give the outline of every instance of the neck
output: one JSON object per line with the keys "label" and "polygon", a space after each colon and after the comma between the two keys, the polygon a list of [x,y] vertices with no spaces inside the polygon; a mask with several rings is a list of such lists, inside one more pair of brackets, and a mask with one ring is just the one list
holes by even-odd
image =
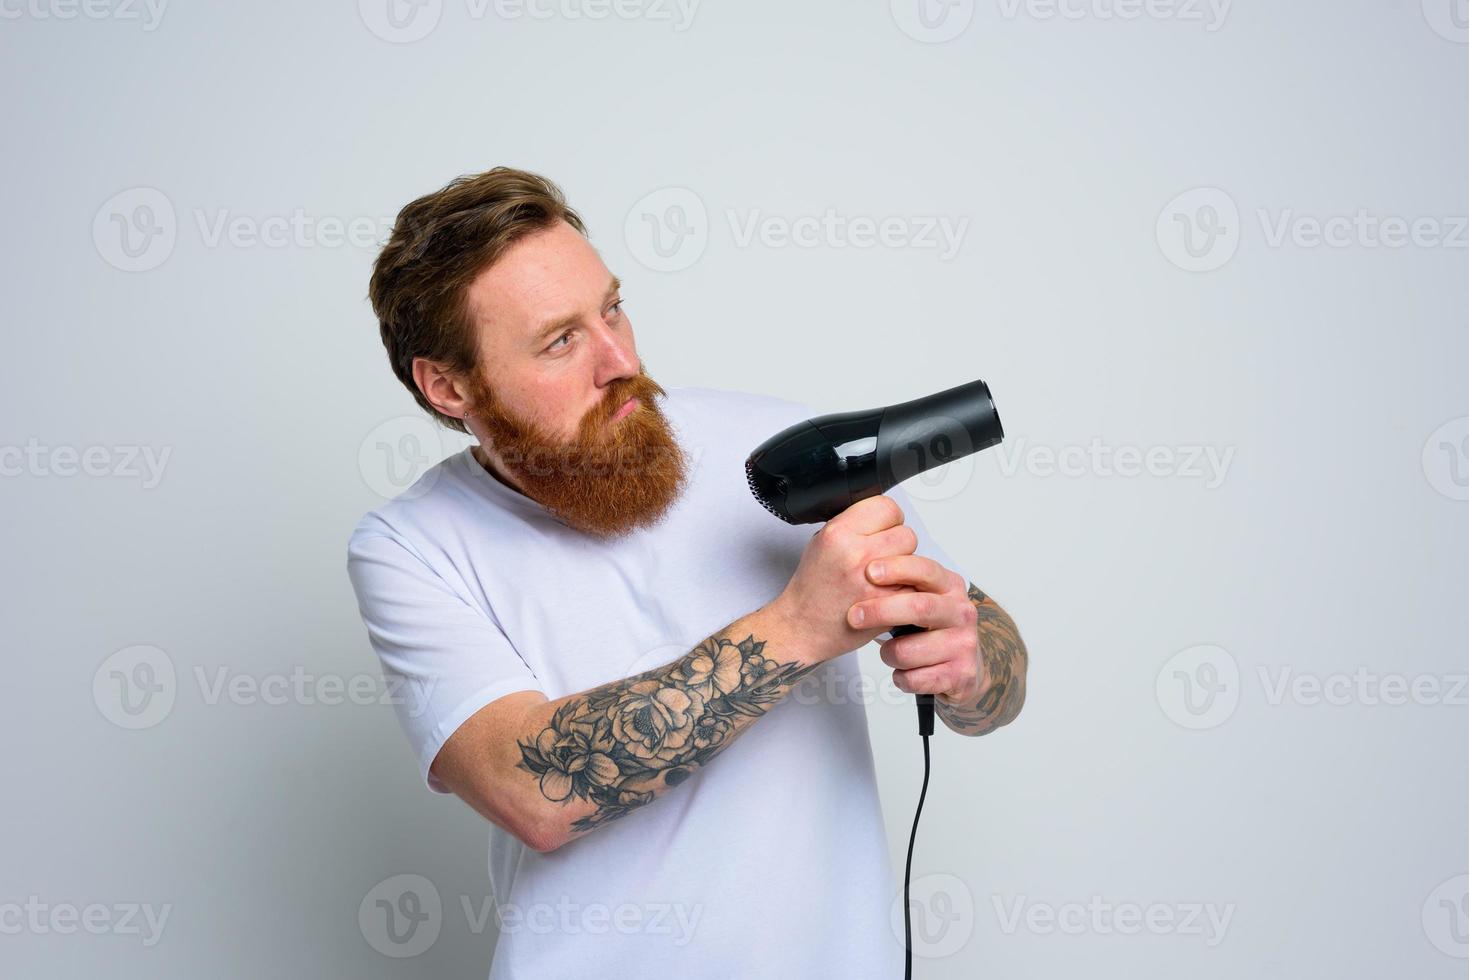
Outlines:
{"label": "neck", "polygon": [[494,464],[490,453],[486,451],[482,445],[476,445],[471,448],[472,454],[476,460],[494,479],[518,493],[531,499],[511,478],[502,474]]}

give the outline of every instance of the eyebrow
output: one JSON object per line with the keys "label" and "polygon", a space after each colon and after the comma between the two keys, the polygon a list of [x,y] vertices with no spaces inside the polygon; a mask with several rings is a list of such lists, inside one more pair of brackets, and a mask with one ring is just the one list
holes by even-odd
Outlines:
{"label": "eyebrow", "polygon": [[[579,317],[573,314],[543,324],[534,334],[529,342],[532,347],[538,347],[548,339],[575,324]],[[603,304],[619,292],[622,284],[619,278],[614,274],[603,297]]]}

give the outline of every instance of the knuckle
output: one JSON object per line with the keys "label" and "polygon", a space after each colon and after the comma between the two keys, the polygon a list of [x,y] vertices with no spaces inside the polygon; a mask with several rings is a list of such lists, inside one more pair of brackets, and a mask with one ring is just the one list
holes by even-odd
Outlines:
{"label": "knuckle", "polygon": [[884,494],[877,497],[882,503],[881,515],[886,518],[896,523],[903,521],[904,517],[902,510],[895,500],[890,496]]}

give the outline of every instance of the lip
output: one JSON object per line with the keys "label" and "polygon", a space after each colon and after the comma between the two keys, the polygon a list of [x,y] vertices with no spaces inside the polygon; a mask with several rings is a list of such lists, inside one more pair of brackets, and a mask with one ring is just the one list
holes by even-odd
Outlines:
{"label": "lip", "polygon": [[612,420],[615,421],[620,419],[631,413],[640,403],[636,397],[631,397],[615,414]]}

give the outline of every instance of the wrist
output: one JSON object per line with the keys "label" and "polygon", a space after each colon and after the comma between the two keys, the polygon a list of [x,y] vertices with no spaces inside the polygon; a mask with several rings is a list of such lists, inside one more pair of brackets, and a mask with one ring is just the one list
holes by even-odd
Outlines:
{"label": "wrist", "polygon": [[[807,632],[802,629],[800,620],[783,594],[751,614],[755,624],[753,631],[757,639],[767,640],[768,646],[766,655],[782,661],[795,661],[803,665],[818,663],[823,660],[818,651],[812,649]],[[777,655],[771,650],[779,650]]]}

